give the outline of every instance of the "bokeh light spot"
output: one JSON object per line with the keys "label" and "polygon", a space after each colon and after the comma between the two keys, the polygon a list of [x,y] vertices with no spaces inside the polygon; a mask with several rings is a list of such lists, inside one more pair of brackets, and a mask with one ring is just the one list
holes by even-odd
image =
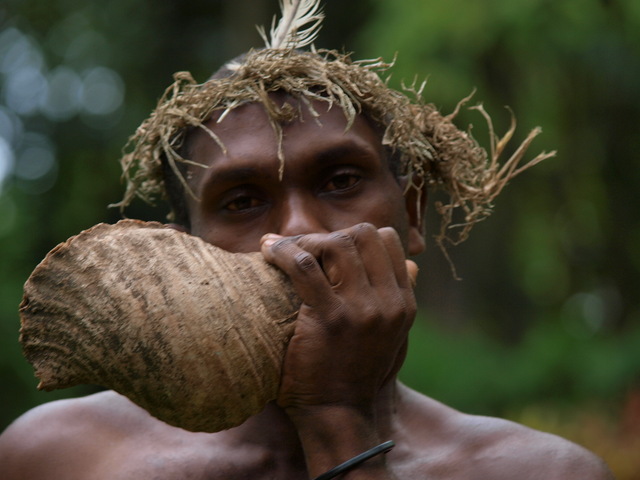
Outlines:
{"label": "bokeh light spot", "polygon": [[49,83],[49,87],[41,109],[49,119],[56,121],[62,121],[67,120],[76,115],[81,107],[83,83],[80,77],[76,72],[69,68],[64,66],[60,66],[50,72],[48,79]]}
{"label": "bokeh light spot", "polygon": [[84,110],[88,113],[94,115],[107,115],[114,112],[122,105],[124,97],[124,83],[118,74],[114,71],[105,67],[96,67],[88,71],[84,78],[82,96]]}

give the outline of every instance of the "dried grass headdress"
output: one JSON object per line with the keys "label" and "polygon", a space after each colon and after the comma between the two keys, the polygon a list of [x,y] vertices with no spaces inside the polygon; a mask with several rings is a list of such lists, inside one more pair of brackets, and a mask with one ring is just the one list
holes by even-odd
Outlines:
{"label": "dried grass headdress", "polygon": [[[268,94],[272,92],[285,92],[308,106],[312,114],[317,115],[311,100],[318,100],[342,108],[349,126],[358,114],[366,115],[384,129],[382,143],[400,155],[402,172],[413,179],[408,188],[437,187],[449,194],[449,202],[434,205],[442,217],[442,228],[437,240],[442,247],[445,240],[458,243],[466,239],[472,226],[491,213],[492,202],[510,180],[527,168],[555,154],[543,152],[522,166],[523,155],[540,129],[534,129],[510,158],[503,162],[499,160],[514,132],[515,122],[502,138],[496,137],[490,118],[481,106],[476,106],[488,123],[490,138],[489,154],[468,133],[460,130],[451,122],[470,97],[463,99],[453,113],[444,116],[433,105],[422,101],[422,87],[410,86],[402,92],[392,89],[378,76],[392,65],[379,60],[352,61],[349,55],[330,50],[301,51],[316,38],[323,17],[317,0],[281,0],[282,17],[277,25],[272,24],[269,40],[264,29],[259,29],[267,48],[248,51],[241,62],[231,62],[224,67],[230,75],[198,84],[187,71],[174,74],[175,82],[167,89],[155,110],[130,139],[121,162],[127,187],[123,200],[117,206],[124,208],[137,196],[150,203],[167,195],[163,177],[162,158],[166,161],[187,191],[191,192],[178,166],[182,162],[195,164],[179,154],[187,132],[193,128],[203,129],[224,150],[224,146],[215,133],[204,125],[214,112],[222,111],[217,122],[223,121],[226,114],[238,106],[251,102],[263,103],[277,136],[282,140],[280,122],[294,119],[300,112],[289,105],[277,105]],[[453,214],[459,208],[465,219],[451,231]],[[286,162],[280,148],[281,170]]]}

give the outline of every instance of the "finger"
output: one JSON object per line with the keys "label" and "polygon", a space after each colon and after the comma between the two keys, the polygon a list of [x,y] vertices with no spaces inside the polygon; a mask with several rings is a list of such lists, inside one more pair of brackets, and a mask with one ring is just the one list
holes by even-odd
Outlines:
{"label": "finger", "polygon": [[406,267],[412,287],[413,287],[414,289],[417,284],[417,277],[419,272],[419,268],[415,262],[411,260],[405,260]]}
{"label": "finger", "polygon": [[[282,269],[289,277],[293,283],[296,290],[306,304],[313,307],[324,305],[333,300],[337,302],[336,292],[342,284],[351,282],[353,278],[364,278],[362,265],[352,241],[345,239],[343,234],[316,234],[294,237],[285,237],[267,236],[263,240],[261,250],[266,260]],[[325,270],[324,264],[330,265],[329,271]],[[338,262],[341,266],[335,266]]]}
{"label": "finger", "polygon": [[304,250],[312,254],[318,261],[330,284],[337,289],[346,286],[356,284],[365,285],[369,284],[363,260],[353,238],[348,229],[326,234],[312,234],[300,236],[296,240],[297,245]]}
{"label": "finger", "polygon": [[352,235],[355,244],[361,257],[371,285],[383,287],[397,288],[398,284],[395,278],[395,270],[386,242],[382,237],[378,229],[370,224],[362,223],[347,230]]}
{"label": "finger", "polygon": [[266,233],[268,234],[263,235],[260,241],[261,249],[264,253],[262,254],[267,253],[269,247],[270,247],[277,241],[285,237],[282,236],[277,234],[270,233]]}
{"label": "finger", "polygon": [[395,276],[398,285],[402,288],[410,288],[412,286],[406,263],[406,254],[398,234],[392,227],[383,227],[378,230],[380,237],[386,248]]}
{"label": "finger", "polygon": [[389,227],[385,227],[378,230],[380,237],[386,248],[390,262],[391,262],[397,291],[401,292],[402,301],[388,304],[396,307],[399,318],[405,319],[402,323],[402,328],[397,330],[398,335],[404,337],[408,332],[414,320],[416,304],[414,292],[412,286],[412,282],[413,266],[409,272],[409,265],[416,265],[411,261],[406,261],[405,250],[398,234],[395,229]]}

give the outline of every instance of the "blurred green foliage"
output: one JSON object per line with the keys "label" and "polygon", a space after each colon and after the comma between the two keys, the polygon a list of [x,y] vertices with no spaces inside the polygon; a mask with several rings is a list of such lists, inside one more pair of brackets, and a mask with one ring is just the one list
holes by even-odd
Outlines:
{"label": "blurred green foliage", "polygon": [[573,334],[567,334],[566,320],[559,314],[556,318],[538,322],[527,330],[522,340],[516,344],[505,344],[486,334],[474,332],[461,332],[457,335],[445,334],[424,317],[419,319],[411,332],[409,354],[400,378],[407,384],[449,405],[469,413],[496,415],[500,416],[528,405],[546,405],[553,408],[571,410],[577,406],[598,404],[610,408],[624,400],[640,370],[640,325],[628,330],[624,336],[612,334],[594,336],[586,329],[579,331],[572,326]]}
{"label": "blurred green foliage", "polygon": [[[540,310],[557,311],[570,296],[582,292],[600,296],[604,305],[603,327],[618,328],[638,318],[638,258],[637,238],[640,228],[637,189],[640,179],[640,165],[638,161],[640,106],[640,9],[634,1],[566,1],[526,0],[511,2],[497,0],[487,2],[402,0],[395,2],[376,1],[376,13],[362,34],[366,37],[359,54],[392,56],[399,51],[391,83],[399,85],[401,79],[428,78],[425,95],[445,111],[452,111],[457,101],[476,88],[475,98],[492,114],[498,131],[505,131],[509,117],[502,105],[510,105],[520,123],[516,141],[537,124],[543,126],[544,133],[531,147],[536,150],[558,150],[558,156],[515,180],[496,203],[496,214],[485,224],[478,226],[470,243],[455,251],[463,278],[475,280],[462,283],[466,294],[475,296],[462,316],[493,318],[500,330],[506,320],[497,310],[495,292],[523,309],[508,335],[515,340],[531,322],[540,318]],[[460,116],[461,125],[474,122],[474,135],[481,141],[486,137],[482,119],[473,111]]]}
{"label": "blurred green foliage", "polygon": [[[557,150],[559,155],[514,180],[497,202],[495,215],[475,230],[470,241],[451,252],[464,281],[457,285],[447,280],[440,260],[427,256],[425,277],[434,265],[439,274],[426,279],[420,291],[424,309],[431,313],[432,322],[446,327],[456,340],[460,326],[522,350],[535,332],[542,339],[537,357],[532,350],[529,363],[545,363],[545,344],[550,352],[562,337],[586,339],[585,355],[572,362],[588,371],[597,366],[587,359],[602,356],[598,371],[613,378],[621,374],[615,359],[627,356],[628,367],[616,388],[639,379],[634,343],[625,340],[636,336],[640,318],[640,281],[638,255],[640,164],[638,154],[640,139],[640,7],[634,1],[568,1],[526,0],[511,2],[496,0],[487,2],[402,0],[395,2],[376,1],[376,13],[363,32],[362,54],[390,57],[399,52],[391,83],[417,75],[428,78],[425,96],[446,111],[453,111],[457,101],[473,90],[504,132],[509,116],[501,106],[509,105],[515,112],[520,127],[516,140],[536,125],[544,126],[544,134],[533,144],[533,150]],[[473,134],[482,142],[486,129],[475,111],[460,114],[462,124],[474,122]],[[560,371],[573,357],[567,353],[566,358],[554,357]],[[530,388],[543,389],[532,372]],[[608,361],[604,355],[611,350],[619,352]],[[506,393],[495,396],[508,402]]]}
{"label": "blurred green foliage", "polygon": [[[640,275],[640,224],[638,187],[640,182],[640,2],[633,0],[486,0],[357,0],[345,5],[328,0],[326,25],[316,46],[354,50],[354,58],[397,57],[390,83],[395,86],[428,78],[424,96],[447,113],[475,88],[474,102],[483,102],[499,133],[508,128],[510,105],[519,121],[516,142],[538,124],[545,129],[530,152],[557,150],[559,155],[514,180],[497,202],[494,216],[476,227],[469,242],[449,250],[463,282],[454,280],[445,257],[433,245],[418,259],[421,269],[417,291],[422,312],[413,331],[410,355],[401,376],[411,385],[458,408],[474,413],[503,414],[541,403],[563,408],[594,401],[613,406],[640,382]],[[73,1],[6,0],[0,7],[0,400],[0,429],[28,408],[59,395],[83,394],[84,388],[58,394],[36,393],[36,382],[18,347],[18,309],[23,281],[54,245],[100,221],[116,221],[120,213],[105,207],[122,196],[117,159],[127,138],[153,107],[175,71],[189,70],[201,81],[226,60],[261,42],[252,25],[269,23],[278,6],[275,0],[152,2],[146,0]],[[463,110],[458,119],[461,126],[474,123],[473,135],[486,144],[487,130],[479,113]],[[127,211],[127,216],[163,220],[165,211],[139,204]],[[437,218],[428,211],[428,231],[437,229]]]}

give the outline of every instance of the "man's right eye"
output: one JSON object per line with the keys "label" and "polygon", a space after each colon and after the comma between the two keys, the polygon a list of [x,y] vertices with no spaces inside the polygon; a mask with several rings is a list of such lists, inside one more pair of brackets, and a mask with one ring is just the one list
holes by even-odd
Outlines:
{"label": "man's right eye", "polygon": [[264,203],[264,201],[256,197],[246,195],[242,195],[244,196],[239,196],[229,201],[223,205],[223,208],[228,211],[236,213],[241,212],[262,206]]}

